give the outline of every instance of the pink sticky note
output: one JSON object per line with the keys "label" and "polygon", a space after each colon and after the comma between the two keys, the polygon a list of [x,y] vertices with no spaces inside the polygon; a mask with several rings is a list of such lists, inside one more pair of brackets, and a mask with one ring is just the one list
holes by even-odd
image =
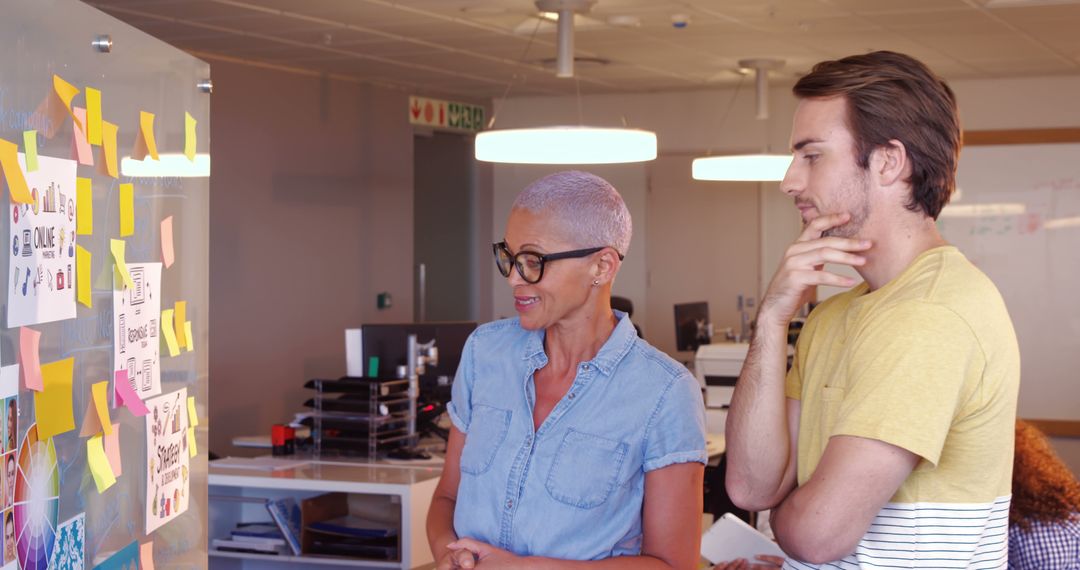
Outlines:
{"label": "pink sticky note", "polygon": [[129,383],[127,369],[114,372],[114,390],[118,404],[126,406],[135,416],[145,416],[149,411],[141,399],[135,392]]}
{"label": "pink sticky note", "polygon": [[119,424],[114,423],[112,426],[111,434],[105,435],[103,443],[105,453],[108,459],[115,477],[119,477],[122,473],[122,467],[120,451],[119,434]]}
{"label": "pink sticky note", "polygon": [[80,126],[80,124],[86,124],[86,109],[75,107],[72,111],[76,119],[73,132],[73,154],[80,164],[94,166],[93,154],[87,136]]}
{"label": "pink sticky note", "polygon": [[20,361],[23,380],[23,388],[41,392],[44,389],[41,372],[39,357],[40,332],[26,327],[20,327]]}
{"label": "pink sticky note", "polygon": [[162,260],[167,269],[175,262],[173,243],[173,217],[169,216],[161,221],[161,240]]}
{"label": "pink sticky note", "polygon": [[153,553],[153,541],[140,544],[140,552],[141,570],[154,570]]}

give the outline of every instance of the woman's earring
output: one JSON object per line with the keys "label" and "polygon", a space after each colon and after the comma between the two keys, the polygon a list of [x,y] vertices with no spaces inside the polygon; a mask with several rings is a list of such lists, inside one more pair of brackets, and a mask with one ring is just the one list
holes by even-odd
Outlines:
{"label": "woman's earring", "polygon": [[592,284],[593,284],[594,287],[599,285],[600,284],[599,280],[594,280]]}

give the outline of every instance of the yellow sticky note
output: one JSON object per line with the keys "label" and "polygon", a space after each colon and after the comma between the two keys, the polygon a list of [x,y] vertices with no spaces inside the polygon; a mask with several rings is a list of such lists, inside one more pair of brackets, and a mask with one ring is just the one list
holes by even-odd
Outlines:
{"label": "yellow sticky note", "polygon": [[187,435],[189,456],[193,458],[197,455],[197,447],[194,428],[190,426],[187,430]]}
{"label": "yellow sticky note", "polygon": [[102,145],[102,123],[101,100],[101,91],[90,87],[86,87],[85,92],[87,119],[86,132],[88,143],[92,145]]}
{"label": "yellow sticky note", "polygon": [[190,395],[187,399],[188,413],[188,421],[190,427],[195,427],[199,425],[199,422],[195,404],[195,397]]}
{"label": "yellow sticky note", "polygon": [[133,189],[133,184],[129,183],[119,184],[120,225],[120,235],[124,237],[134,235]]}
{"label": "yellow sticky note", "polygon": [[57,75],[53,75],[53,81],[54,91],[59,99],[67,110],[68,113],[79,127],[80,129],[83,128],[82,122],[73,115],[71,105],[74,97],[79,93],[78,89]]}
{"label": "yellow sticky note", "polygon": [[92,392],[94,404],[99,419],[102,425],[103,429],[105,435],[111,435],[112,431],[112,422],[109,414],[108,397],[107,399],[109,381],[103,381],[92,384]]}
{"label": "yellow sticky note", "polygon": [[155,570],[153,559],[153,541],[140,544],[140,561],[141,563],[140,570]]}
{"label": "yellow sticky note", "polygon": [[173,216],[168,216],[160,222],[160,236],[162,256],[162,260],[166,268],[171,267],[175,260],[173,240]]}
{"label": "yellow sticky note", "polygon": [[175,333],[179,347],[182,348],[186,347],[186,335],[184,329],[184,324],[186,321],[186,301],[176,301],[174,307],[174,319]]}
{"label": "yellow sticky note", "polygon": [[79,302],[88,308],[92,308],[91,266],[92,256],[90,252],[79,245],[76,245],[76,267],[77,297]]}
{"label": "yellow sticky note", "polygon": [[110,248],[113,256],[115,267],[115,271],[123,282],[127,288],[133,288],[134,284],[126,265],[125,256],[126,243],[124,240],[110,239]]}
{"label": "yellow sticky note", "polygon": [[189,113],[185,112],[185,147],[184,154],[190,161],[194,162],[196,153],[196,129],[197,121]]}
{"label": "yellow sticky note", "polygon": [[103,160],[98,164],[98,170],[101,174],[113,177],[118,179],[117,162],[117,140],[118,126],[107,121],[102,121],[102,152],[104,156]]}
{"label": "yellow sticky note", "polygon": [[39,392],[34,392],[35,415],[37,423],[39,438],[45,440],[59,434],[65,433],[75,428],[72,398],[72,387],[73,357],[62,360],[41,365],[43,390]]}
{"label": "yellow sticky note", "polygon": [[132,154],[132,158],[136,160],[144,160],[147,154],[155,160],[159,160],[156,144],[153,131],[154,118],[154,114],[142,111],[140,113],[140,128]]}
{"label": "yellow sticky note", "polygon": [[193,341],[192,326],[191,321],[186,321],[184,326],[186,342],[186,348],[188,352],[192,351],[194,350]]}
{"label": "yellow sticky note", "polygon": [[77,235],[92,235],[93,231],[93,207],[92,182],[90,178],[77,177],[76,182],[76,210],[77,214],[76,225],[76,231]]}
{"label": "yellow sticky note", "polygon": [[175,334],[173,309],[162,310],[160,324],[162,336],[166,341],[170,356],[174,357],[179,354],[179,349]]}
{"label": "yellow sticky note", "polygon": [[87,442],[87,459],[99,494],[103,492],[115,484],[116,480],[103,446],[103,438],[101,434],[91,437]]}
{"label": "yellow sticky note", "polygon": [[17,158],[18,149],[17,145],[6,140],[0,139],[0,167],[3,171],[12,202],[30,204],[34,203],[34,199],[30,193],[21,167]]}
{"label": "yellow sticky note", "polygon": [[26,167],[26,172],[32,172],[38,170],[38,163],[37,130],[29,130],[23,132],[24,144],[24,148]]}

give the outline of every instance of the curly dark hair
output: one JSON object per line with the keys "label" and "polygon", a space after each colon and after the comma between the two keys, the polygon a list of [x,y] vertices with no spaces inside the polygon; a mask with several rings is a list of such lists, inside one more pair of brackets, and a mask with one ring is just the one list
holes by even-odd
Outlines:
{"label": "curly dark hair", "polygon": [[1045,435],[1031,424],[1018,419],[1015,430],[1015,450],[1012,482],[1012,497],[1010,511],[1010,524],[1017,525],[1025,531],[1030,530],[1031,521],[1053,523],[1080,519],[1080,484],[1069,469],[1055,453]]}

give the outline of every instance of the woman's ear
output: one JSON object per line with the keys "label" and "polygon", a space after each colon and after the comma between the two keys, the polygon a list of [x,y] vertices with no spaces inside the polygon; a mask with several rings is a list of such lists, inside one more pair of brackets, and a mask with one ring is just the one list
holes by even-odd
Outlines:
{"label": "woman's ear", "polygon": [[599,282],[599,284],[606,284],[613,281],[618,270],[621,265],[621,261],[618,255],[613,248],[606,248],[599,253],[596,263],[595,262],[593,280]]}

